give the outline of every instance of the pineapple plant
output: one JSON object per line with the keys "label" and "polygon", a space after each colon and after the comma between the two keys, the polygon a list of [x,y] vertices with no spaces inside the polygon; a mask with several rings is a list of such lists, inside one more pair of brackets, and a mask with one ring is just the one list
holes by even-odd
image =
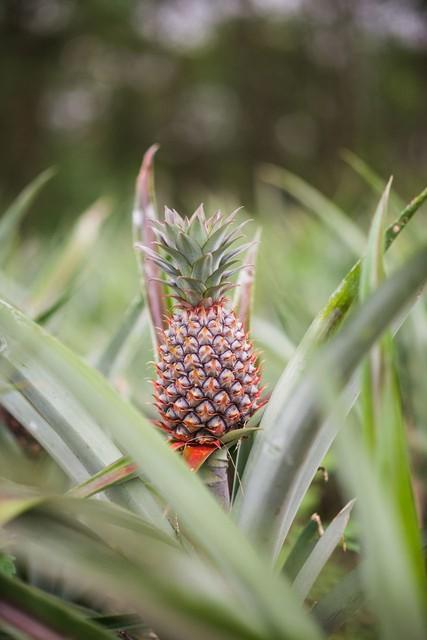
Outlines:
{"label": "pineapple plant", "polygon": [[[107,381],[124,345],[134,346],[130,333],[141,316],[140,298],[133,301],[95,369],[60,340],[7,300],[0,300],[3,425],[21,437],[21,427],[29,430],[68,477],[70,487],[52,473],[40,487],[40,465],[16,453],[9,437],[0,446],[0,636],[106,640],[153,637],[272,640],[335,637],[425,637],[425,581],[423,548],[412,496],[400,395],[389,339],[378,344],[384,376],[362,386],[365,399],[377,400],[375,425],[387,439],[388,450],[367,449],[356,423],[360,410],[349,419],[340,407],[356,400],[346,395],[336,400],[322,380],[325,370],[336,375],[338,394],[384,330],[406,310],[427,280],[427,246],[380,284],[349,318],[359,290],[362,298],[380,273],[383,254],[427,198],[427,188],[412,201],[384,234],[383,225],[389,186],[375,216],[367,255],[351,269],[294,352],[274,389],[270,406],[254,439],[247,439],[228,474],[233,486],[227,507],[227,470],[217,464],[227,458],[227,443],[246,432],[239,429],[263,402],[254,352],[247,335],[250,278],[243,279],[235,309],[226,297],[239,254],[249,264],[253,249],[233,248],[241,229],[233,229],[234,216],[206,218],[202,207],[189,219],[167,210],[164,222],[154,222],[149,194],[142,189],[135,218],[145,239],[144,273],[146,321],[137,338],[149,356],[146,338],[153,323],[158,350],[157,377],[153,385],[162,423],[174,442],[168,446],[152,426],[152,411],[140,412]],[[344,492],[358,497],[357,527],[347,536],[351,558],[338,549],[330,555],[344,536],[354,500],[341,509],[319,539],[316,522],[307,520],[313,494],[304,500],[313,477],[339,428],[344,426],[332,470]],[[216,393],[203,384],[207,376],[215,380],[231,399],[225,408]],[[155,281],[161,268],[176,305],[167,313],[164,286]],[[203,409],[203,403],[223,421],[218,433]],[[150,162],[145,163],[139,186],[147,187]],[[192,431],[184,419],[193,412],[200,420]],[[115,236],[105,250],[106,262],[117,248]],[[212,359],[222,368],[209,376],[206,368]],[[188,464],[191,457],[203,460],[201,468]],[[226,409],[233,403],[238,411],[234,420]],[[223,371],[230,371],[235,382],[224,380]],[[185,370],[172,379],[179,362]],[[136,355],[129,347],[127,366]],[[168,423],[167,408],[177,415]],[[178,460],[178,449],[191,471]],[[347,324],[334,336],[344,319]],[[103,491],[102,500],[92,498]]]}
{"label": "pineapple plant", "polygon": [[165,329],[159,332],[161,340],[158,351],[157,377],[154,383],[154,398],[160,417],[158,425],[169,434],[172,440],[194,445],[207,445],[217,441],[229,431],[242,428],[262,404],[260,382],[260,373],[254,348],[242,323],[225,294],[233,287],[230,277],[242,269],[238,259],[253,243],[234,246],[245,223],[232,227],[237,211],[225,216],[219,212],[207,218],[202,204],[190,218],[182,216],[174,210],[166,208],[164,221],[150,220],[155,241],[150,244],[136,244],[146,255],[146,259],[154,262],[166,276],[166,282],[175,303]]}

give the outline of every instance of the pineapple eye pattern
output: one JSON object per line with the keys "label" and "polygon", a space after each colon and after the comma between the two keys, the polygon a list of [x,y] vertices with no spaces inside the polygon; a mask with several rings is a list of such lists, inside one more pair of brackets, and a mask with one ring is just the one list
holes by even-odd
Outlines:
{"label": "pineapple eye pattern", "polygon": [[[176,310],[165,333],[165,341],[160,350],[160,359],[155,387],[155,395],[160,414],[160,425],[176,440],[201,444],[206,444],[222,436],[229,430],[242,427],[261,405],[260,396],[260,375],[256,363],[256,355],[250,342],[245,335],[241,323],[233,311],[225,308],[225,301],[219,301],[207,308],[200,306],[190,309]],[[170,353],[175,360],[174,370],[180,371],[172,380],[163,374],[171,370],[169,359]],[[193,331],[180,345],[182,350],[177,349],[178,337],[186,335],[189,324]],[[215,333],[209,330],[209,323],[215,323]]]}

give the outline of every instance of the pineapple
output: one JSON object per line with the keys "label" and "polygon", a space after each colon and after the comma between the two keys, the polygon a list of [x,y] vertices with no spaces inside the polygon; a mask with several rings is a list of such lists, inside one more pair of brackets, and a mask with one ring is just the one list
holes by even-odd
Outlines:
{"label": "pineapple", "polygon": [[189,444],[209,444],[219,439],[230,430],[242,428],[263,402],[260,398],[260,376],[253,347],[239,319],[231,308],[225,293],[234,286],[228,279],[239,270],[237,256],[246,250],[250,243],[232,249],[233,243],[240,238],[240,230],[245,222],[233,229],[232,224],[236,211],[226,218],[219,212],[207,219],[201,205],[189,219],[181,217],[176,211],[166,208],[165,222],[151,221],[157,241],[152,247],[137,245],[166,273],[167,283],[174,295],[175,305],[162,336],[157,366],[157,378],[154,383],[154,399],[160,415],[159,426],[168,432],[173,440]]}

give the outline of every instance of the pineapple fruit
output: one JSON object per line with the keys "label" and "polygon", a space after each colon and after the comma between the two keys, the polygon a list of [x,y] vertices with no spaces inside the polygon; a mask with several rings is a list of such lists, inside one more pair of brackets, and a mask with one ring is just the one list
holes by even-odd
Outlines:
{"label": "pineapple fruit", "polygon": [[260,376],[253,347],[240,321],[232,309],[225,293],[234,286],[228,279],[241,269],[236,258],[249,247],[250,243],[232,249],[244,223],[233,229],[232,225],[236,212],[226,217],[219,212],[207,219],[205,215],[201,205],[190,218],[184,218],[175,211],[166,208],[165,222],[151,221],[157,241],[151,247],[138,244],[148,258],[156,263],[165,274],[175,302],[171,317],[167,318],[167,327],[162,334],[157,367],[157,377],[154,383],[154,399],[160,415],[159,426],[168,432],[173,440],[189,444],[208,444],[216,441],[229,431],[242,428],[263,402],[260,398]]}

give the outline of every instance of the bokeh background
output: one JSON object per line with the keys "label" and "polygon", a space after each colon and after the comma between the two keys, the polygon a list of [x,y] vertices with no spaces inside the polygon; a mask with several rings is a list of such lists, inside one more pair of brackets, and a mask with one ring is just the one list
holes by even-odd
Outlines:
{"label": "bokeh background", "polygon": [[417,0],[149,0],[2,0],[0,7],[0,204],[4,205],[41,170],[52,165],[59,169],[56,179],[32,211],[32,232],[53,228],[62,218],[73,217],[101,194],[109,194],[119,202],[130,198],[134,179],[143,150],[155,140],[163,146],[157,172],[163,200],[182,208],[192,207],[205,193],[227,193],[250,208],[255,200],[257,166],[264,162],[276,163],[294,171],[344,205],[357,200],[359,185],[341,159],[342,148],[353,150],[382,175],[394,174],[403,195],[412,195],[425,183],[427,155],[427,2]]}

